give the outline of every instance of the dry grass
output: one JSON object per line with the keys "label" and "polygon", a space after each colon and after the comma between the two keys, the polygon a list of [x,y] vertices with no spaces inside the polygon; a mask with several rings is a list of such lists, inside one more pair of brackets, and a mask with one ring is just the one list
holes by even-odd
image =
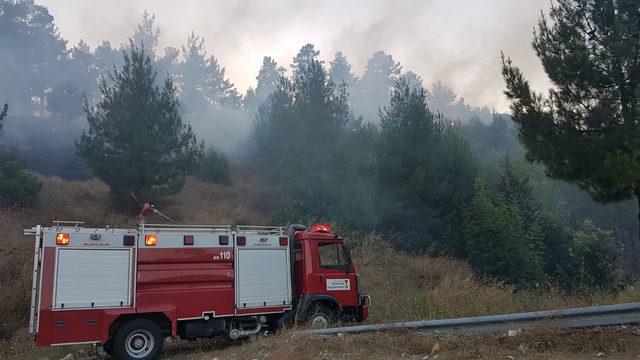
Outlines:
{"label": "dry grass", "polygon": [[256,197],[251,187],[246,183],[241,182],[233,187],[213,184],[204,183],[195,179],[188,179],[183,190],[172,199],[172,203],[168,205],[166,210],[161,210],[178,222],[197,224],[237,224],[266,225],[270,219],[264,214],[256,211],[254,205]]}
{"label": "dry grass", "polygon": [[[273,200],[269,195],[269,191],[243,178],[242,173],[233,173],[234,186],[228,186],[205,183],[192,178],[188,178],[182,191],[171,198],[160,210],[179,222],[207,224],[265,224],[269,221],[265,211],[260,212],[252,209],[266,209]],[[69,181],[54,177],[46,177],[41,176],[40,180],[43,184],[39,205],[31,211],[10,211],[0,212],[3,219],[7,216],[15,221],[9,224],[0,224],[1,229],[15,229],[16,221],[21,222],[17,229],[22,225],[47,224],[52,220],[75,220],[84,221],[86,226],[101,227],[107,225],[114,227],[136,227],[135,215],[138,210],[133,208],[127,213],[115,210],[110,206],[108,186],[99,180],[79,181]],[[149,221],[166,221],[161,218],[150,218]]]}
{"label": "dry grass", "polygon": [[353,257],[360,275],[360,280],[364,291],[372,296],[373,302],[370,312],[370,322],[380,322],[418,320],[487,315],[518,312],[639,301],[640,291],[632,287],[619,295],[601,294],[581,297],[565,295],[557,291],[517,291],[511,287],[500,284],[479,281],[473,274],[465,262],[451,259],[412,255],[396,251],[378,235],[373,234],[354,241]]}
{"label": "dry grass", "polygon": [[30,282],[32,266],[30,257],[19,254],[13,255],[10,253],[2,255],[9,258],[0,264],[0,284],[2,284],[2,292],[0,292],[0,339],[10,336],[16,328],[23,325],[27,322],[30,300],[31,289]]}

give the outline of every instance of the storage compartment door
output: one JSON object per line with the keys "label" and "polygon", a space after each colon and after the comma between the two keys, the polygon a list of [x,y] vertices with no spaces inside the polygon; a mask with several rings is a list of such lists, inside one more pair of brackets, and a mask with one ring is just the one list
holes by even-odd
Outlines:
{"label": "storage compartment door", "polygon": [[258,307],[281,306],[290,304],[290,278],[287,248],[261,248],[263,249],[240,248],[237,252],[238,256],[237,261],[238,265],[237,282],[237,301],[236,306],[238,309]]}
{"label": "storage compartment door", "polygon": [[128,249],[60,249],[58,255],[54,307],[58,309],[81,308],[117,307],[130,306],[130,299],[132,251]]}

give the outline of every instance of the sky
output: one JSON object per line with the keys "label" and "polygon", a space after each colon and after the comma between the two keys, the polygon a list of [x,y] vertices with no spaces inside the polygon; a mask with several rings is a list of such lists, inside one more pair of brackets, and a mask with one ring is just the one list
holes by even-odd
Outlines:
{"label": "sky", "polygon": [[436,80],[444,81],[469,104],[489,107],[498,111],[507,111],[508,104],[503,93],[504,83],[500,73],[500,56],[501,50],[514,60],[537,91],[544,91],[549,86],[547,78],[531,46],[533,29],[542,11],[547,12],[550,0],[357,0],[294,1],[276,0],[184,0],[180,1],[160,0],[36,0],[46,6],[54,17],[60,33],[72,45],[83,39],[93,48],[106,39],[115,45],[126,42],[145,10],[155,14],[160,33],[159,49],[169,46],[180,47],[192,31],[205,38],[208,53],[214,55],[226,69],[227,75],[241,92],[256,84],[256,78],[263,56],[273,56],[282,66],[288,66],[300,47],[309,42],[314,44],[327,65],[337,50],[344,52],[353,64],[356,75],[361,75],[367,60],[374,51],[381,50],[388,52],[403,66],[403,71],[411,70],[422,77],[427,87]]}

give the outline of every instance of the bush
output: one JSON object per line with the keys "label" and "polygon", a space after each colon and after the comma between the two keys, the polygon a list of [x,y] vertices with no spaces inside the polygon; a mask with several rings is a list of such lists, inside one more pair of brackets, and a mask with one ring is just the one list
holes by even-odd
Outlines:
{"label": "bush", "polygon": [[573,232],[572,243],[569,249],[571,288],[575,291],[582,292],[599,291],[618,292],[624,289],[626,285],[626,280],[620,272],[617,265],[618,258],[618,254],[615,248],[610,244],[611,236],[610,232],[596,227],[591,220],[586,219],[580,225],[578,229]]}
{"label": "bush", "polygon": [[199,179],[205,182],[208,182],[222,184],[229,184],[230,182],[228,157],[223,153],[219,152],[212,148],[210,148],[199,162],[196,174]]}
{"label": "bush", "polygon": [[0,207],[6,208],[9,207],[22,207],[34,205],[38,198],[42,186],[35,176],[25,171],[24,164],[14,152],[0,152]]}
{"label": "bush", "polygon": [[527,226],[522,212],[517,203],[511,201],[501,192],[493,194],[488,191],[484,178],[479,177],[476,181],[474,198],[465,211],[462,233],[464,237],[469,262],[474,271],[483,276],[492,278],[505,283],[519,285],[530,285],[539,280],[541,275],[540,268],[542,261],[540,251],[540,238],[538,226]]}

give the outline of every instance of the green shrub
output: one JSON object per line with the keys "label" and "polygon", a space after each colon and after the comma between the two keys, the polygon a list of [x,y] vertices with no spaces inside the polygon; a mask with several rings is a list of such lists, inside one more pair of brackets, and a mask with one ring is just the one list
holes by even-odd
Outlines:
{"label": "green shrub", "polygon": [[0,152],[0,207],[6,208],[9,207],[22,207],[34,205],[37,200],[42,185],[38,181],[34,175],[26,171],[24,167],[24,163],[20,160],[16,154],[12,152]]}
{"label": "green shrub", "polygon": [[465,241],[468,260],[473,270],[479,275],[492,278],[505,283],[525,286],[535,284],[541,277],[540,268],[542,261],[539,249],[540,236],[538,226],[527,226],[522,212],[517,203],[510,201],[504,193],[489,193],[485,178],[479,177],[476,181],[474,198],[464,211],[464,221],[462,227],[462,231]]}
{"label": "green shrub", "polygon": [[573,232],[572,241],[569,251],[570,267],[571,289],[578,292],[602,291],[617,292],[624,289],[627,282],[618,267],[618,254],[615,248],[611,245],[610,241],[612,236],[610,232],[599,228],[593,224],[591,220],[586,219],[580,225],[578,229]]}
{"label": "green shrub", "polygon": [[223,153],[219,152],[212,148],[211,147],[200,160],[198,166],[196,174],[199,179],[206,182],[222,184],[229,184],[230,182],[228,157]]}

